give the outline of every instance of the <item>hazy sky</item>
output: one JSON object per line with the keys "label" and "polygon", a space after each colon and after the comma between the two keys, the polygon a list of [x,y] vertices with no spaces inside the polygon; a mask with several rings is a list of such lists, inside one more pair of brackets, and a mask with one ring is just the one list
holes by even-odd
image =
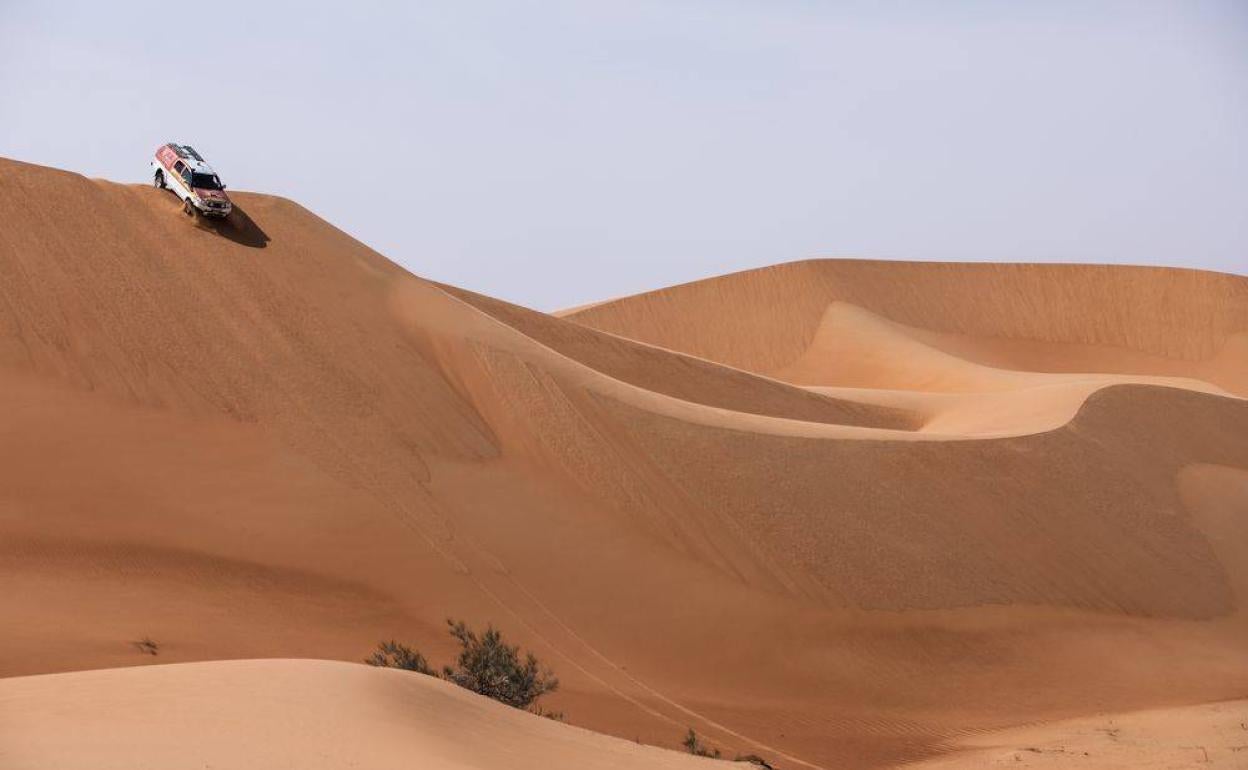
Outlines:
{"label": "hazy sky", "polygon": [[418,274],[549,310],[763,264],[815,256],[1018,261],[1051,260],[1170,264],[1248,272],[1248,2],[1092,3],[817,2],[813,0],[451,0],[431,2],[217,3],[0,0],[0,155],[124,181],[143,181],[155,146],[169,139],[196,145],[231,187],[290,196]]}

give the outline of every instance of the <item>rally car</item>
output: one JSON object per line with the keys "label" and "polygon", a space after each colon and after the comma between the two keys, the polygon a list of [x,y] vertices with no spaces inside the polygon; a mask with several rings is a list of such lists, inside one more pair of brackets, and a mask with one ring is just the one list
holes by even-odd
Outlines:
{"label": "rally car", "polygon": [[168,143],[158,148],[150,165],[154,168],[153,183],[156,188],[172,190],[183,202],[183,212],[193,217],[196,211],[206,217],[223,218],[229,215],[233,207],[219,178],[214,171],[191,146]]}

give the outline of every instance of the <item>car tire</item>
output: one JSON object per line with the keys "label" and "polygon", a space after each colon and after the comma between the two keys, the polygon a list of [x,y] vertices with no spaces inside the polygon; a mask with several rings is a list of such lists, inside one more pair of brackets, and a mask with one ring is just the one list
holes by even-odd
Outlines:
{"label": "car tire", "polygon": [[191,201],[192,200],[188,197],[183,200],[183,210],[186,215],[193,217],[195,213],[195,208]]}
{"label": "car tire", "polygon": [[164,177],[163,171],[157,170],[154,175],[153,183],[155,188],[160,189],[166,189],[166,185]]}

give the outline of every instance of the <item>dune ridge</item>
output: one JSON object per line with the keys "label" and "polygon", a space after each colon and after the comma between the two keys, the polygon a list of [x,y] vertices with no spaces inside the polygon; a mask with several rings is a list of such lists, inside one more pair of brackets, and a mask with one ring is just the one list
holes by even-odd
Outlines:
{"label": "dune ridge", "polygon": [[[1,639],[0,699],[54,696],[76,681],[117,693],[189,686],[186,677],[251,676],[275,693],[290,676],[326,677],[354,689],[381,673],[334,664],[293,663],[301,674],[226,659],[310,658],[358,662],[379,639],[404,638],[439,660],[451,655],[443,618],[495,623],[556,668],[565,686],[549,701],[577,726],[673,748],[690,726],[727,753],[759,753],[781,768],[885,767],[960,752],[958,738],[1016,726],[1245,697],[1248,693],[1243,520],[1248,498],[1236,475],[1248,470],[1248,278],[1192,271],[1071,265],[939,265],[835,260],[786,264],[548,315],[413,276],[289,200],[238,192],[238,216],[220,227],[186,219],[162,192],[0,159],[0,490],[0,606],[12,631]],[[580,740],[472,709],[440,741],[476,722],[498,728],[498,746],[549,754],[551,767],[584,761],[559,746]],[[490,753],[428,756],[473,767],[504,767]],[[257,719],[297,743],[300,728],[258,713]],[[155,660],[133,645],[146,636],[161,643]],[[363,766],[387,767],[388,756],[359,753]],[[433,751],[394,738],[393,752]]]}
{"label": "dune ridge", "polygon": [[1061,264],[878,262],[862,260],[810,260],[732,274],[567,311],[562,317],[649,343],[764,373],[779,370],[800,358],[815,337],[826,310],[836,303],[853,305],[905,327],[923,330],[920,341],[975,362],[1033,371],[1072,371],[1071,366],[1090,365],[1087,371],[1170,376],[1200,372],[1226,390],[1244,389],[1242,355],[1248,316],[1248,289],[1242,276],[1175,268]]}

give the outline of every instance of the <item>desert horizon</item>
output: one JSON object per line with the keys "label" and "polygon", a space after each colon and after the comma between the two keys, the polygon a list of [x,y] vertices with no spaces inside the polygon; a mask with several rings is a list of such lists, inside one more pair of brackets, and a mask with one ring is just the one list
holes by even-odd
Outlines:
{"label": "desert horizon", "polygon": [[[802,259],[545,313],[413,274],[285,197],[230,190],[234,211],[219,222],[183,214],[169,192],[0,158],[0,565],[6,633],[0,636],[0,767],[121,767],[730,768],[1243,767],[1248,755],[1248,329],[1248,276],[1193,269],[1119,265]],[[459,648],[447,619],[497,630],[559,679],[534,707],[497,703],[449,673]],[[388,639],[420,652],[433,675],[364,663]]]}

